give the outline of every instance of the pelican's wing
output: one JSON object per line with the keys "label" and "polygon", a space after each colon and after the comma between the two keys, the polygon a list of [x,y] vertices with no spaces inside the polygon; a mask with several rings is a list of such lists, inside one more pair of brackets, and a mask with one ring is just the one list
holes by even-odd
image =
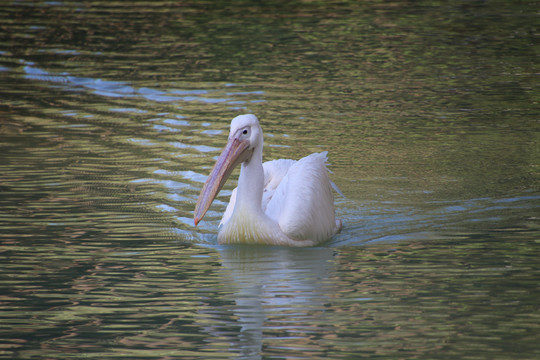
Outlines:
{"label": "pelican's wing", "polygon": [[291,238],[299,240],[310,239],[314,241],[323,241],[334,235],[337,231],[334,210],[334,202],[331,184],[326,166],[327,152],[315,153],[290,164],[287,172],[275,190],[266,207],[266,214],[277,222],[284,233]]}
{"label": "pelican's wing", "polygon": [[279,160],[274,160],[263,163],[264,175],[264,187],[262,203],[262,208],[263,212],[267,212],[266,211],[268,204],[272,199],[274,195],[276,190],[284,178],[287,174],[289,170],[297,161],[288,159],[277,159]]}

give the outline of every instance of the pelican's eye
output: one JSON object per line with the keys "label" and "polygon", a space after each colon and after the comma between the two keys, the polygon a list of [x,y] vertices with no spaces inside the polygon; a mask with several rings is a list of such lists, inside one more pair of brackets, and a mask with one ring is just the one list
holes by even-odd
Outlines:
{"label": "pelican's eye", "polygon": [[245,129],[241,132],[245,135],[248,134],[248,130],[246,129]]}

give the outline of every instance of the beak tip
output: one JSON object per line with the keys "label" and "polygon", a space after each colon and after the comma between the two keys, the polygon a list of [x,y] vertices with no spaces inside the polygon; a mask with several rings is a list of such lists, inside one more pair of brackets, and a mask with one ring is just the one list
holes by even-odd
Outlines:
{"label": "beak tip", "polygon": [[198,218],[194,218],[194,225],[197,226],[200,220]]}

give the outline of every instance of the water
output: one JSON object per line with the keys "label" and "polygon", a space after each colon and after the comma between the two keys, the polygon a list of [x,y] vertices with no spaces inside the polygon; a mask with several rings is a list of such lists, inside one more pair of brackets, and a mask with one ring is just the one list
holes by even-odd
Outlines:
{"label": "water", "polygon": [[[0,5],[0,114],[0,279],[0,357],[8,359],[52,358],[313,359],[399,358],[438,359],[539,359],[539,330],[540,152],[537,61],[537,10],[533,3],[496,1],[418,2],[277,2],[269,5],[252,2],[58,2],[12,1]],[[194,228],[192,216],[198,193],[227,136],[227,126],[234,116],[248,112],[259,115],[265,134],[264,159],[296,158],[328,149],[333,180],[346,196],[336,195],[336,212],[344,223],[343,232],[321,247],[306,249],[222,246],[216,244],[216,228],[236,179],[229,182],[201,224]]]}

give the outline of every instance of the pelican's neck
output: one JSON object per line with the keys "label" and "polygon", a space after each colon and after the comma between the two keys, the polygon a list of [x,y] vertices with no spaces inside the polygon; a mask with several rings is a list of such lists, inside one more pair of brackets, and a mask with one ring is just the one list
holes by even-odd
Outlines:
{"label": "pelican's neck", "polygon": [[264,184],[264,172],[262,164],[262,144],[255,149],[251,158],[248,162],[242,162],[237,191],[237,196],[235,210],[238,208],[251,214],[262,211],[262,206],[261,206]]}

